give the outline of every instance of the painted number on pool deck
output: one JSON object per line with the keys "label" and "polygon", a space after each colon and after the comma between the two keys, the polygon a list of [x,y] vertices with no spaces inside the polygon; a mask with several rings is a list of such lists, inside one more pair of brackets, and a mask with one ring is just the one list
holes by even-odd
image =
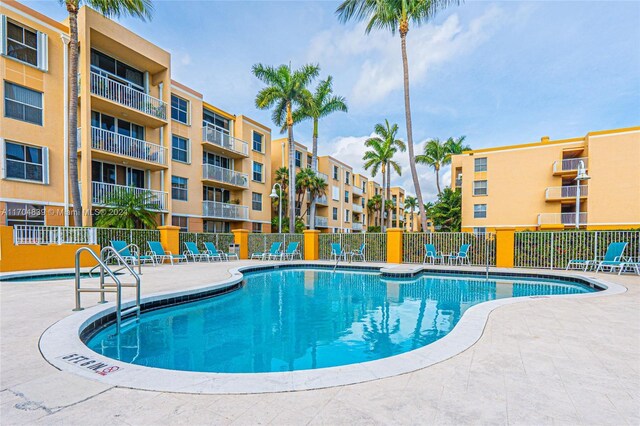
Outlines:
{"label": "painted number on pool deck", "polygon": [[70,364],[90,370],[91,370],[100,375],[105,376],[112,373],[122,370],[122,367],[115,365],[110,365],[91,358],[86,356],[81,355],[76,353],[72,353],[59,358]]}

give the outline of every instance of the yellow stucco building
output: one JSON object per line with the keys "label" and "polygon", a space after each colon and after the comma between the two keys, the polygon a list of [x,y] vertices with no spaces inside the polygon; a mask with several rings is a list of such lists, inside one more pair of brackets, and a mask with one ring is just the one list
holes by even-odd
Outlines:
{"label": "yellow stucco building", "polygon": [[[558,140],[552,140],[543,136],[539,142],[475,150],[454,156],[452,160],[452,188],[459,188],[462,192],[462,230],[472,232],[493,231],[497,228],[512,227],[519,230],[569,229],[578,226],[584,229],[625,229],[640,228],[640,127],[589,132],[583,137]],[[578,168],[582,166],[589,179],[583,180],[577,185]]]}

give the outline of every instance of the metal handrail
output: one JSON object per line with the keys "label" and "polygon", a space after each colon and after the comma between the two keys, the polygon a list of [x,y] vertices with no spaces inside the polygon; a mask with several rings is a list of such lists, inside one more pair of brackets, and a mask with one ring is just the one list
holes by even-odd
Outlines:
{"label": "metal handrail", "polygon": [[[108,252],[112,252],[115,257],[119,260],[130,273],[134,278],[136,282],[135,286],[136,290],[136,305],[139,309],[140,305],[140,277],[126,262],[119,252],[110,246],[105,246],[101,251],[101,255],[100,257],[104,259],[104,254]],[[139,251],[138,253],[138,264],[141,271],[141,268],[139,260]],[[130,285],[124,285],[120,284],[120,286],[130,287]],[[138,308],[137,316],[139,316],[139,310]],[[120,293],[117,298],[120,299]],[[103,274],[101,271],[101,275]],[[104,293],[101,294],[104,295]]]}

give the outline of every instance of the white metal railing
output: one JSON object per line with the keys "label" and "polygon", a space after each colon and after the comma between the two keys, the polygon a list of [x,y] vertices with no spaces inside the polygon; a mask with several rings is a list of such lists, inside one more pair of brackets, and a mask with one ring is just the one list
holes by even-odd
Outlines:
{"label": "white metal railing", "polygon": [[589,260],[602,260],[610,243],[617,242],[628,242],[622,256],[640,262],[640,231],[526,231],[515,233],[514,250],[514,266],[528,268],[557,268],[564,269],[570,260],[574,259]]}
{"label": "white metal railing", "polygon": [[328,217],[315,215],[315,226],[318,227],[324,227],[324,228],[328,227]]}
{"label": "white metal railing", "polygon": [[237,220],[248,220],[248,207],[236,204],[212,201],[203,201],[203,216],[215,218]]}
{"label": "white metal railing", "polygon": [[167,148],[160,145],[120,134],[93,126],[91,130],[92,148],[98,150],[163,165],[167,165]]}
{"label": "white metal railing", "polygon": [[[423,263],[426,250],[425,244],[432,244],[439,254],[449,255],[453,253],[459,253],[460,249],[463,244],[470,244],[468,255],[469,264],[478,266],[495,265],[496,247],[495,233],[448,232],[433,232],[429,233],[403,233],[403,262],[408,263]],[[437,263],[446,262],[446,255],[445,258]]]}
{"label": "white metal railing", "polygon": [[[547,200],[551,199],[570,198],[575,198],[577,195],[577,191],[578,185],[573,186],[547,187],[545,193],[545,197]],[[588,196],[588,185],[580,185],[580,196]]]}
{"label": "white metal railing", "polygon": [[326,195],[324,195],[316,197],[316,203],[319,204],[326,205],[328,204],[328,200]]}
{"label": "white metal railing", "polygon": [[92,71],[90,74],[90,89],[92,94],[102,97],[160,119],[166,120],[167,116],[167,107],[165,102],[152,96]]}
{"label": "white metal railing", "polygon": [[246,188],[248,188],[249,179],[247,174],[242,173],[229,169],[209,164],[203,164],[202,168],[203,172],[203,179],[212,180]]}
{"label": "white metal railing", "polygon": [[352,211],[355,213],[361,213],[363,212],[363,208],[362,205],[353,203],[355,204],[352,204]]}
{"label": "white metal railing", "polygon": [[327,183],[329,182],[328,175],[324,173],[317,171],[316,170],[316,175],[321,178]]}
{"label": "white metal railing", "polygon": [[96,228],[78,227],[48,226],[20,225],[13,225],[14,245],[25,245],[29,244],[38,245],[65,244],[96,244]]}
{"label": "white metal railing", "polygon": [[354,196],[362,196],[363,194],[363,192],[361,188],[357,186],[353,186],[352,188],[352,192]]}
{"label": "white metal railing", "polygon": [[363,224],[360,222],[353,222],[352,225],[352,230],[357,231],[362,231],[363,229]]}
{"label": "white metal railing", "polygon": [[248,156],[248,143],[240,139],[234,137],[224,132],[215,126],[208,123],[203,123],[203,141],[208,142],[243,155],[244,156]]}
{"label": "white metal railing", "polygon": [[[576,214],[572,212],[567,213],[542,213],[538,215],[538,225],[553,224],[572,225],[576,225]],[[579,212],[579,218],[580,224],[587,224],[587,212]]]}
{"label": "white metal railing", "polygon": [[588,157],[582,157],[580,158],[573,158],[561,160],[554,161],[553,166],[553,172],[572,171],[577,170],[579,162],[583,161],[585,168],[588,166]]}
{"label": "white metal railing", "polygon": [[94,205],[98,205],[109,206],[109,199],[116,196],[120,193],[131,192],[141,196],[143,195],[147,195],[146,201],[148,210],[166,211],[168,206],[168,193],[161,191],[122,185],[99,182],[92,182],[92,201]]}

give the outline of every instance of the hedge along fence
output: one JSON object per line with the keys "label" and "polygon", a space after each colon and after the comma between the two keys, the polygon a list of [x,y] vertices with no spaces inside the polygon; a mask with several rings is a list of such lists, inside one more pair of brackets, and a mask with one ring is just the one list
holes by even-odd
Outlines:
{"label": "hedge along fence", "polygon": [[433,244],[438,253],[449,254],[454,253],[458,253],[462,244],[471,244],[468,254],[470,265],[486,266],[485,265],[495,266],[496,262],[496,241],[495,234],[491,233],[446,232],[436,232],[432,233],[403,233],[403,263],[423,263],[426,250],[424,244]]}
{"label": "hedge along fence", "polygon": [[179,235],[180,251],[182,252],[186,250],[184,243],[187,242],[195,242],[200,250],[205,250],[204,242],[212,242],[219,251],[227,252],[229,249],[229,245],[234,243],[234,235],[231,233],[206,233],[184,232],[180,232]]}
{"label": "hedge along fence", "polygon": [[365,242],[365,260],[371,262],[386,262],[386,248],[387,237],[386,233],[336,233],[334,234],[319,234],[319,258],[322,260],[329,260],[331,257],[331,243],[339,243],[344,251],[350,251],[360,249],[361,245]]}
{"label": "hedge along fence", "polygon": [[140,253],[146,253],[149,249],[147,242],[150,241],[160,241],[160,230],[134,229],[102,228],[96,228],[97,236],[97,243],[102,247],[109,246],[111,245],[110,240],[122,240],[129,244],[136,244],[140,249]]}
{"label": "hedge along fence", "polygon": [[252,253],[262,253],[270,250],[272,243],[277,242],[282,242],[281,250],[286,250],[287,245],[291,242],[299,242],[298,250],[301,254],[301,255],[304,260],[304,234],[270,233],[271,234],[250,233],[248,240],[249,249],[248,252],[250,257]]}
{"label": "hedge along fence", "polygon": [[640,261],[640,231],[540,231],[530,232],[515,232],[514,267],[535,268],[564,269],[571,259],[593,260],[604,256],[610,243],[615,242],[627,242],[628,244],[623,254],[624,258],[631,258],[636,261]]}

